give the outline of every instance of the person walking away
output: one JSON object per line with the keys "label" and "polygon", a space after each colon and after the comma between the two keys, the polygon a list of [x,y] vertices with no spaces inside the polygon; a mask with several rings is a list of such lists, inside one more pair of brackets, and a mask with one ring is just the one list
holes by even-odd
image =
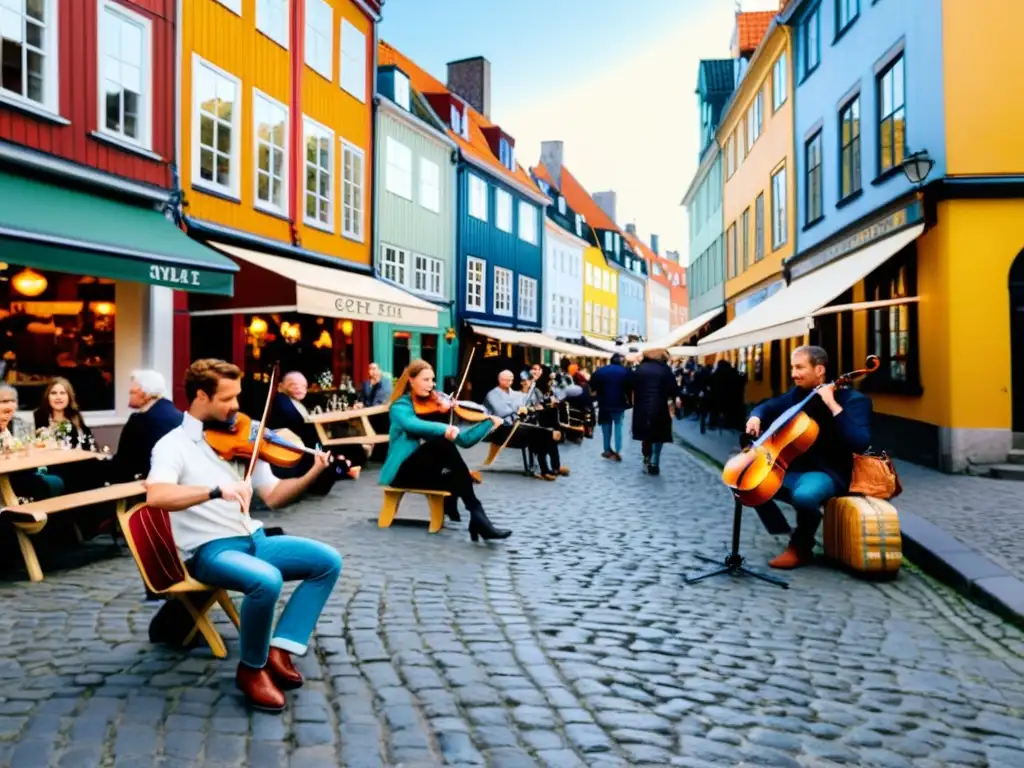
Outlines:
{"label": "person walking away", "polygon": [[672,413],[676,391],[676,381],[668,362],[668,352],[664,349],[655,348],[646,350],[641,361],[630,377],[630,385],[633,395],[632,439],[642,442],[645,469],[651,475],[659,475],[660,459],[662,444],[672,441]]}
{"label": "person walking away", "polygon": [[598,422],[602,430],[603,442],[602,458],[621,461],[623,423],[625,412],[630,406],[629,378],[631,373],[623,364],[623,355],[614,352],[609,363],[597,369],[591,377],[589,384],[595,395],[598,406]]}

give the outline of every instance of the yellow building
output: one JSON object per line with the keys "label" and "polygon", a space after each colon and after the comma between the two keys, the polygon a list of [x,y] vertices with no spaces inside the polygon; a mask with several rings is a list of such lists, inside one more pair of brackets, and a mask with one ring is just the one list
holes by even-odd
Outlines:
{"label": "yellow building", "polygon": [[[750,60],[745,73],[723,113],[716,136],[723,149],[723,209],[726,249],[726,319],[728,323],[760,303],[784,286],[782,274],[783,261],[793,255],[796,236],[794,160],[791,37],[789,28],[772,23]],[[728,357],[748,379],[747,399],[754,402],[784,390],[788,366],[779,364],[785,353],[779,343],[768,345],[757,344],[730,351]]]}
{"label": "yellow building", "polygon": [[583,330],[585,334],[611,340],[617,335],[618,273],[610,268],[601,249],[592,245],[584,250],[584,278],[583,295],[584,301]]}

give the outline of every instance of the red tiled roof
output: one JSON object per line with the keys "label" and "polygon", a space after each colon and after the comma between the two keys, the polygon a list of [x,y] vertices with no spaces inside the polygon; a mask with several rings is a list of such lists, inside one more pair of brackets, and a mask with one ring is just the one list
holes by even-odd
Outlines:
{"label": "red tiled roof", "polygon": [[[638,254],[648,262],[649,276],[657,282],[672,288],[671,276],[678,272],[682,278],[685,273],[685,269],[675,262],[658,255],[645,243],[639,237],[626,233],[624,236],[634,252]],[[663,274],[659,275],[655,274],[651,266],[657,263]]]}
{"label": "red tiled roof", "polygon": [[763,39],[772,21],[777,15],[777,11],[757,11],[755,12],[741,12],[736,14],[738,45],[739,51],[743,53],[755,51]]}
{"label": "red tiled roof", "polygon": [[[463,152],[484,164],[498,175],[510,179],[538,195],[543,196],[523,167],[517,162],[515,171],[509,171],[493,153],[483,130],[495,125],[462,99],[456,95],[460,102],[464,102],[467,113],[470,117],[470,138],[467,142],[462,136],[452,131],[448,123],[449,115],[439,115],[440,119],[445,123],[448,136],[455,141]],[[383,40],[379,42],[378,55],[378,64],[382,66],[393,65],[401,69],[409,78],[411,86],[420,93],[450,93],[445,85],[425,71]]]}
{"label": "red tiled roof", "polygon": [[[561,172],[561,186],[559,190],[566,199],[568,206],[577,213],[582,213],[590,227],[622,233],[618,227],[594,200],[567,168],[563,164]],[[537,177],[556,187],[543,165],[532,168]]]}

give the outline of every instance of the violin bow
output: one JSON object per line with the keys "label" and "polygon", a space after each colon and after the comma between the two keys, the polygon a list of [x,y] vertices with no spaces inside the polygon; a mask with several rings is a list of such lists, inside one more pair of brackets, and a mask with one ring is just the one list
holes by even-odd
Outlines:
{"label": "violin bow", "polygon": [[[488,457],[482,466],[490,466],[504,449],[508,444],[523,420],[521,416],[518,416],[505,440],[499,448],[493,455]],[[524,399],[524,403],[528,400],[534,389],[537,382],[533,381]]]}
{"label": "violin bow", "polygon": [[[458,400],[467,378],[476,350],[476,344],[471,349],[471,350],[465,366],[463,374],[458,387],[452,397],[453,402]],[[454,404],[449,413],[450,425],[454,425]]]}
{"label": "violin bow", "polygon": [[253,452],[243,480],[249,480],[254,471],[270,412],[272,402],[276,393],[276,387],[279,369],[279,363],[275,363],[274,367],[271,373],[267,397],[262,417],[259,423],[253,443]]}

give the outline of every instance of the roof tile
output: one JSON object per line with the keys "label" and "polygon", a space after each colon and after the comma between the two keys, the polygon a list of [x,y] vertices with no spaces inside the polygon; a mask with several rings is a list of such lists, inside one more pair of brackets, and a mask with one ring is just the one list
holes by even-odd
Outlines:
{"label": "roof tile", "polygon": [[736,19],[738,34],[738,45],[740,53],[751,53],[757,49],[764,37],[772,21],[777,16],[777,11],[757,11],[755,12],[741,12],[736,14]]}

